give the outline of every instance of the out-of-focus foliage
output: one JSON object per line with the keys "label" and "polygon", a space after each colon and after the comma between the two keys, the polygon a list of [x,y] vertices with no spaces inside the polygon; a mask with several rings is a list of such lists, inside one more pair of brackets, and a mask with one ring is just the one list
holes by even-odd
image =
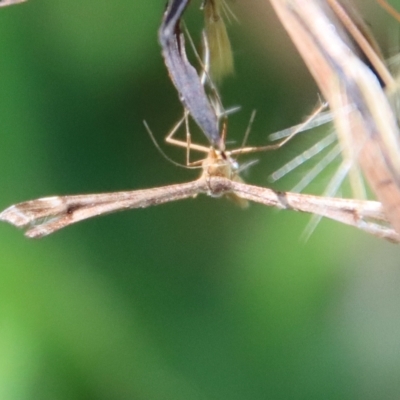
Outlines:
{"label": "out-of-focus foliage", "polygon": [[[20,232],[4,224],[0,226],[0,398],[9,400],[102,399],[184,400],[199,399],[385,399],[398,398],[400,366],[400,248],[332,222],[323,221],[307,244],[299,238],[310,217],[289,212],[278,212],[254,205],[244,212],[226,200],[199,199],[85,221],[37,242],[25,239]],[[50,195],[110,191],[149,187],[194,179],[193,171],[179,170],[160,157],[143,129],[142,120],[146,118],[159,142],[181,114],[178,98],[166,74],[156,37],[165,1],[31,0],[26,4],[0,9],[0,209],[24,200]],[[230,138],[239,143],[252,108],[259,109],[250,142],[265,145],[268,133],[292,125],[311,111],[317,99],[315,86],[266,2],[245,0],[231,5],[241,22],[230,26],[237,72],[221,86],[226,106],[242,104],[242,111],[230,117]],[[245,173],[247,181],[267,186],[267,175],[312,141],[304,135],[273,154],[259,154],[260,162]],[[202,19],[197,2],[192,2],[187,22],[195,34]],[[297,172],[279,187],[288,189],[300,178]],[[165,148],[173,158],[184,161],[182,150]],[[389,18],[374,6],[373,12],[387,27]],[[327,182],[321,177],[320,188]]]}

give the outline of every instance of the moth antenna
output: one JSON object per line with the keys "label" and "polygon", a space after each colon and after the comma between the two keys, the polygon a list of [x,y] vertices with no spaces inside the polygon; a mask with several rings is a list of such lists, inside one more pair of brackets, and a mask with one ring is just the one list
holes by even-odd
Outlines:
{"label": "moth antenna", "polygon": [[178,167],[188,169],[198,169],[202,167],[200,166],[190,166],[182,164],[177,162],[171,158],[164,152],[159,144],[156,139],[149,126],[145,120],[143,120],[143,123],[154,145],[159,152],[162,156],[162,157],[168,161],[172,164]]}

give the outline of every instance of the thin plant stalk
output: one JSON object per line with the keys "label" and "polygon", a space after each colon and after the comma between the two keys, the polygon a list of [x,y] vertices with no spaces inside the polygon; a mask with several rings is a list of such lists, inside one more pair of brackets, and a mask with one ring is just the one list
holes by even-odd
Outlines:
{"label": "thin plant stalk", "polygon": [[[359,54],[352,50],[351,37],[340,35],[343,26],[337,26],[337,20],[330,9],[327,1],[317,0],[270,0],[282,23],[293,41],[333,112],[334,122],[345,157],[353,161],[353,165],[359,165],[373,191],[384,207],[387,217],[397,232],[400,232],[400,152],[399,131],[396,119],[385,92],[373,71],[362,61]],[[334,23],[337,29],[331,28]]]}

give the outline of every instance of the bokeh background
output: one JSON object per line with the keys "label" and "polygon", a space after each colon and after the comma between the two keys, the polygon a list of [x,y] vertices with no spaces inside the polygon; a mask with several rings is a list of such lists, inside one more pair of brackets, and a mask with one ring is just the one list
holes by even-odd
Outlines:
{"label": "bokeh background", "polygon": [[[224,199],[200,198],[88,220],[38,241],[26,239],[20,231],[3,223],[0,228],[0,400],[108,399],[173,400],[208,399],[398,399],[400,391],[400,248],[341,224],[323,220],[309,240],[300,239],[310,217],[253,205],[245,211]],[[195,179],[197,172],[179,169],[164,160],[152,144],[141,122],[147,120],[159,142],[183,112],[166,71],[157,41],[157,31],[166,1],[32,0],[27,3],[0,9],[0,208],[28,199],[58,194],[75,194],[145,188]],[[221,92],[226,106],[242,105],[241,111],[230,118],[230,140],[239,144],[253,108],[259,110],[249,139],[252,144],[266,144],[268,134],[300,122],[317,104],[317,89],[266,0],[235,0],[231,5],[240,22],[229,25],[236,61],[236,73],[222,84]],[[301,135],[279,151],[257,155],[258,163],[244,173],[246,181],[269,186],[268,175],[316,140],[313,133]],[[372,1],[359,1],[365,17],[385,47],[391,43],[397,24]],[[192,1],[186,20],[195,38],[201,24],[200,1]],[[288,190],[301,178],[301,170],[273,187]],[[165,151],[177,161],[185,161],[183,151],[162,145]],[[332,173],[328,171],[311,189],[322,191]],[[400,8],[400,0],[391,3]]]}

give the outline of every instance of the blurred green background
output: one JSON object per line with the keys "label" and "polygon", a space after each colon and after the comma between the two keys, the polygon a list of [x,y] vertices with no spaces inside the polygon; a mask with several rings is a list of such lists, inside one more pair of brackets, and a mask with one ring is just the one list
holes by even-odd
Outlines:
{"label": "blurred green background", "polygon": [[[0,400],[36,399],[144,399],[148,400],[181,399],[398,399],[400,391],[400,248],[337,223],[323,220],[307,243],[300,238],[310,216],[253,206],[243,211],[225,199],[200,198],[93,219],[68,228],[40,241],[28,240],[12,226],[0,225]],[[178,169],[159,156],[141,122],[146,119],[160,142],[181,114],[181,107],[162,61],[156,35],[166,1],[32,0],[27,3],[0,9],[0,208],[28,199],[58,194],[75,194],[144,188],[192,180],[197,172]],[[229,27],[235,52],[236,74],[224,82],[221,91],[226,106],[241,105],[243,110],[230,118],[230,140],[240,142],[252,109],[259,110],[250,138],[252,144],[266,144],[268,133],[293,125],[310,113],[317,101],[317,90],[266,0],[237,0],[231,5],[240,20]],[[268,175],[315,140],[304,134],[277,152],[258,155],[259,163],[244,174],[248,182],[268,186]],[[369,23],[384,41],[397,25],[371,1],[361,2]],[[186,20],[194,33],[201,22],[200,2],[193,1]],[[301,172],[295,172],[275,188],[289,189],[301,178]],[[165,152],[178,161],[185,161],[182,150],[164,146]],[[321,190],[331,175],[330,171],[314,185]]]}

